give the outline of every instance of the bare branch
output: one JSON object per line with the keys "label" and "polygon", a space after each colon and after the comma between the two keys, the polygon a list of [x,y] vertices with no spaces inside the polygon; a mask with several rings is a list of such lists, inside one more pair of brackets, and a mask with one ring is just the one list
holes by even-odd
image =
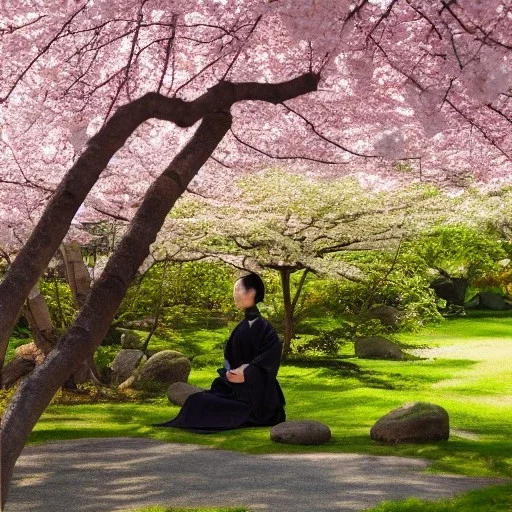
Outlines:
{"label": "bare branch", "polygon": [[6,101],[20,82],[29,71],[38,59],[47,52],[52,45],[59,39],[61,35],[64,31],[72,22],[77,15],[85,9],[87,4],[85,4],[78,9],[77,9],[63,25],[56,34],[42,49],[38,51],[37,55],[31,60],[27,66],[18,76],[10,88],[7,92],[5,96],[0,97],[0,104]]}
{"label": "bare branch", "polygon": [[4,28],[0,28],[0,36],[3,36],[7,34],[11,34],[17,31],[33,25],[38,22],[42,19],[48,16],[46,15],[40,15],[35,19],[23,24],[14,26],[15,25],[8,25],[8,26]]}
{"label": "bare branch", "polygon": [[237,142],[253,150],[270,158],[278,160],[287,160],[298,159],[331,165],[346,165],[348,162],[339,162],[320,159],[297,155],[284,155],[286,156],[272,154],[256,147],[243,140],[233,132],[231,128],[231,133]]}
{"label": "bare branch", "polygon": [[249,32],[246,37],[244,42],[240,45],[234,57],[231,62],[228,66],[221,80],[225,80],[234,65],[238,59],[239,56],[245,44],[247,43],[251,36],[254,32],[262,17],[262,15],[260,15],[255,21]]}
{"label": "bare branch", "polygon": [[105,210],[97,206],[91,205],[89,205],[91,208],[101,214],[111,218],[117,220],[125,222],[129,222],[131,220],[121,215],[112,213]]}
{"label": "bare branch", "polygon": [[[167,72],[171,51],[174,55],[173,49],[173,45],[175,37],[176,31],[176,26],[177,16],[173,13],[172,19],[171,34],[167,41],[167,45],[166,46],[164,64],[160,80],[157,88],[157,92],[159,93],[163,84],[164,79]],[[173,65],[172,78],[170,89],[174,81],[174,67]]]}
{"label": "bare branch", "polygon": [[304,115],[293,109],[283,102],[282,104],[286,109],[302,119],[310,128],[317,136],[326,142],[344,151],[356,156],[368,158],[379,158],[379,156],[377,155],[363,154],[345,147],[329,138],[319,132],[311,121],[307,119]]}
{"label": "bare branch", "polygon": [[430,19],[430,18],[421,11],[418,7],[414,6],[411,2],[411,0],[406,0],[407,4],[419,15],[431,26],[431,31],[435,32],[440,40],[444,39],[443,38],[442,35],[439,30],[436,26]]}

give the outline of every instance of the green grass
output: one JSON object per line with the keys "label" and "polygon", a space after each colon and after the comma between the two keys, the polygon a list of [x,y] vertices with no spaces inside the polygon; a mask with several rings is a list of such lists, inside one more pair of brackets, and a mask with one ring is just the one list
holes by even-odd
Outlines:
{"label": "green grass", "polygon": [[[165,396],[123,403],[87,403],[70,405],[52,404],[36,425],[29,443],[71,438],[126,436],[147,437],[164,441],[208,445],[223,449],[251,453],[304,453],[313,452],[352,453],[420,457],[432,460],[430,471],[457,473],[462,475],[512,477],[512,444],[509,439],[512,428],[512,320],[510,313],[490,317],[476,312],[470,317],[448,320],[435,327],[430,327],[418,334],[402,334],[399,339],[411,349],[429,346],[435,350],[429,358],[402,362],[354,359],[345,354],[337,360],[325,361],[306,360],[282,364],[279,376],[286,398],[288,419],[316,419],[329,425],[334,436],[326,445],[309,447],[278,444],[270,441],[268,429],[245,429],[203,436],[174,429],[152,428],[150,424],[172,418],[180,408],[169,404]],[[394,408],[411,401],[427,401],[443,406],[449,412],[451,432],[450,441],[434,444],[409,444],[389,446],[371,442],[368,432],[376,420]],[[203,352],[221,353],[219,345],[229,332],[229,327],[210,331],[190,331],[183,333],[178,347],[156,337],[153,348],[174,348],[193,356]],[[505,500],[510,493],[509,487],[477,491],[457,500],[482,500],[496,507],[467,509],[500,512],[507,509],[499,500]],[[215,375],[215,365],[192,369],[189,382],[207,388]],[[396,504],[407,508],[376,509],[380,511],[433,510],[406,504]],[[456,500],[448,500],[442,507],[455,507]],[[436,508],[435,510],[467,510],[463,508]],[[59,393],[55,402],[68,400]]]}
{"label": "green grass", "polygon": [[384,502],[377,507],[365,512],[498,512],[508,512],[512,511],[512,485],[505,486],[494,486],[481,490],[468,493],[460,497],[452,499],[430,502],[413,498],[398,502]]}

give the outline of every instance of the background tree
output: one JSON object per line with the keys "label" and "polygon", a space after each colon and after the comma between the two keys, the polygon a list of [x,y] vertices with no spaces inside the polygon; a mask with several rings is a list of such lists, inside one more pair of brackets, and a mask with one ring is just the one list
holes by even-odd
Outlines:
{"label": "background tree", "polygon": [[[209,201],[197,196],[184,198],[176,205],[163,228],[153,249],[157,253],[172,254],[174,258],[185,258],[199,255],[216,258],[238,268],[252,271],[273,270],[280,274],[284,311],[284,354],[288,354],[294,333],[294,313],[307,276],[311,274],[342,278],[357,281],[364,280],[364,273],[359,270],[355,260],[349,262],[341,255],[348,252],[368,250],[388,250],[394,248],[400,239],[452,215],[448,206],[449,198],[442,195],[433,188],[414,186],[410,188],[377,192],[362,188],[356,179],[333,180],[327,183],[277,170],[254,174],[239,182],[239,190],[229,202]],[[301,273],[294,291],[291,285],[291,275],[297,272]]]}

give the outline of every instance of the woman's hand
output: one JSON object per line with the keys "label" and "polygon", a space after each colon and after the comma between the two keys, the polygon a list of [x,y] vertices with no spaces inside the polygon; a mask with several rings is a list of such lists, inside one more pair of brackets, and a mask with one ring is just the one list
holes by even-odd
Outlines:
{"label": "woman's hand", "polygon": [[244,371],[244,370],[248,365],[249,364],[244,364],[239,367],[235,369],[230,370],[226,372],[226,377],[229,382],[234,383],[241,383],[245,382]]}

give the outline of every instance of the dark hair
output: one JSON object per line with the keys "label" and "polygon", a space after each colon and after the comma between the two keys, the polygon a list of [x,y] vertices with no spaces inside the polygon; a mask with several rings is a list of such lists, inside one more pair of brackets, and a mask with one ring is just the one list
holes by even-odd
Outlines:
{"label": "dark hair", "polygon": [[264,300],[265,291],[265,287],[263,282],[260,276],[254,273],[252,273],[239,278],[242,282],[244,287],[246,290],[253,289],[256,291],[255,298],[255,304]]}

